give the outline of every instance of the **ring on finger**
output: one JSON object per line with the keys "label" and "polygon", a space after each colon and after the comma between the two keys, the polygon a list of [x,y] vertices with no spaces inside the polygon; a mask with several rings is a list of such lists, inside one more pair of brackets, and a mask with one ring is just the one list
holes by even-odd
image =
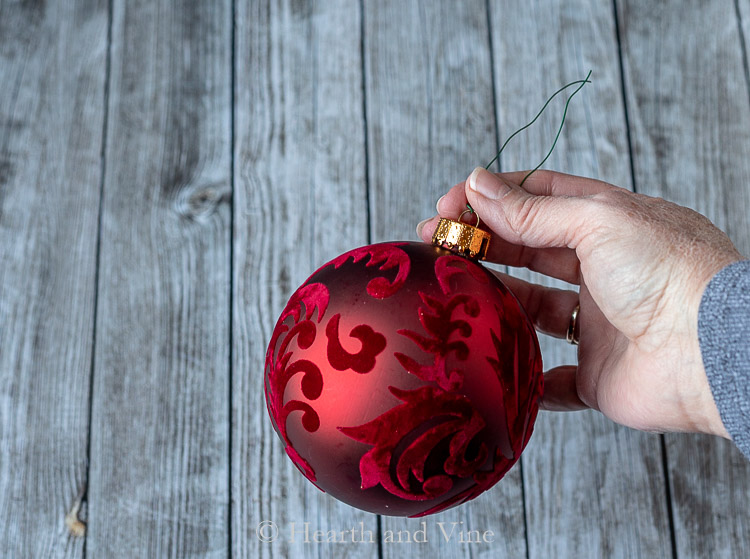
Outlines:
{"label": "ring on finger", "polygon": [[580,310],[580,304],[577,304],[573,311],[572,311],[568,327],[566,334],[566,341],[573,345],[579,345],[579,332],[577,327],[578,317]]}

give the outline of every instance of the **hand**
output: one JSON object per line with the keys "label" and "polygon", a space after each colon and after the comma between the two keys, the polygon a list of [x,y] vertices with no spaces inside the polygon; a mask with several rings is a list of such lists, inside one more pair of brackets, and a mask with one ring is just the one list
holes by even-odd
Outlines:
{"label": "hand", "polygon": [[[697,330],[699,304],[707,283],[723,267],[742,258],[727,236],[700,214],[664,200],[645,196],[599,181],[540,170],[528,178],[521,189],[518,185],[526,173],[493,174],[478,167],[465,182],[454,186],[438,203],[439,215],[455,219],[469,202],[493,236],[487,260],[507,265],[524,267],[580,286],[580,292],[551,289],[499,274],[525,307],[538,330],[564,339],[573,309],[580,301],[578,366],[560,366],[546,372],[542,408],[550,410],[597,409],[616,422],[645,431],[693,431],[728,436],[714,402],[702,362]],[[437,216],[418,225],[419,235],[428,242],[438,221]]]}

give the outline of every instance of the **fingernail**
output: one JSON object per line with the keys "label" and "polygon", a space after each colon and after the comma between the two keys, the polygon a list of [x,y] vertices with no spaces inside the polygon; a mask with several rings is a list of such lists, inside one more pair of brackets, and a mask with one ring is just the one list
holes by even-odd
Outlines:
{"label": "fingernail", "polygon": [[441,203],[445,198],[447,196],[443,195],[438,200],[436,204],[436,209],[439,214],[440,212],[440,207]]}
{"label": "fingernail", "polygon": [[495,200],[500,198],[511,189],[507,184],[492,173],[481,167],[476,167],[469,177],[469,185],[471,189],[488,198]]}
{"label": "fingernail", "polygon": [[430,221],[431,217],[418,223],[416,227],[417,236],[421,238],[421,233],[426,223]]}

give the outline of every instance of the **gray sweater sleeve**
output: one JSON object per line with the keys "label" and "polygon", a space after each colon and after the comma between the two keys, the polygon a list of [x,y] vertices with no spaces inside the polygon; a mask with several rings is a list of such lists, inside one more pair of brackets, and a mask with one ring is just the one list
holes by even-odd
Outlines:
{"label": "gray sweater sleeve", "polygon": [[705,368],[714,399],[725,427],[736,445],[745,456],[750,460],[750,261],[746,260],[726,267],[713,277],[702,296],[698,320],[698,332],[701,351]]}

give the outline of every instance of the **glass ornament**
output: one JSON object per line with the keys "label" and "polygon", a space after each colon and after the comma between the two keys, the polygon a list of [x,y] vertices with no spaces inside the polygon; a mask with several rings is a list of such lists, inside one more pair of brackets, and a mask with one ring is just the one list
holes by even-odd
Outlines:
{"label": "glass ornament", "polygon": [[432,243],[390,242],[356,248],[323,265],[291,296],[274,329],[266,354],[265,393],[269,415],[289,457],[303,474],[321,490],[357,508],[379,514],[418,517],[439,512],[475,498],[498,482],[519,458],[532,433],[543,385],[541,354],[533,325],[519,302],[498,277],[475,261],[485,257],[490,235],[463,222],[441,219]]}

